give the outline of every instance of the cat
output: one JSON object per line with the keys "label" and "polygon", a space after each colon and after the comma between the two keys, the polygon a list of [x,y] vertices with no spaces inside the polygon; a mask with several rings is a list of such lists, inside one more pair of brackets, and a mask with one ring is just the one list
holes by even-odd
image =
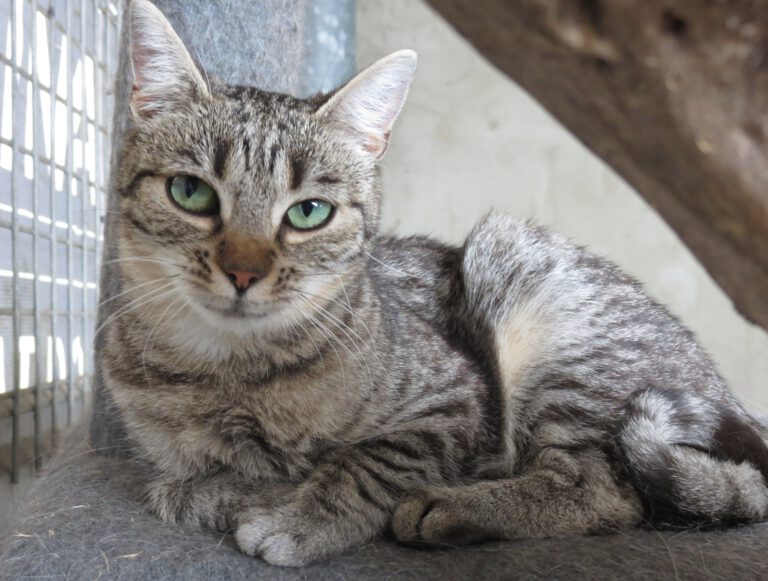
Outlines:
{"label": "cat", "polygon": [[381,59],[334,93],[304,99],[221,83],[202,74],[161,12],[147,0],[132,0],[127,14],[134,82],[130,98],[131,126],[121,150],[115,180],[116,271],[121,285],[113,315],[105,321],[101,368],[137,453],[149,465],[146,502],[165,521],[233,532],[241,550],[275,565],[299,566],[332,556],[384,533],[418,546],[467,544],[479,541],[601,533],[649,522],[676,526],[715,525],[764,520],[768,513],[768,455],[764,428],[740,405],[690,331],[615,266],[549,231],[496,211],[486,215],[458,248],[420,237],[394,238],[378,232],[380,193],[378,167],[416,68],[416,53],[404,49]]}

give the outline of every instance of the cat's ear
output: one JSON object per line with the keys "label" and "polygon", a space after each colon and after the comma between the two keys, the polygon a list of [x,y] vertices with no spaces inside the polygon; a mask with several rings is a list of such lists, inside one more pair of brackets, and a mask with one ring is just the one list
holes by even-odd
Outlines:
{"label": "cat's ear", "polygon": [[411,50],[401,50],[381,59],[356,76],[337,92],[316,113],[323,119],[347,131],[352,139],[366,152],[378,159],[383,156],[387,148],[392,127],[404,104],[417,65],[417,54]]}
{"label": "cat's ear", "polygon": [[130,109],[137,118],[148,118],[183,106],[193,100],[209,97],[210,93],[209,88],[182,42],[160,10],[148,0],[132,0],[129,7],[129,35],[130,57],[134,77],[130,100]]}

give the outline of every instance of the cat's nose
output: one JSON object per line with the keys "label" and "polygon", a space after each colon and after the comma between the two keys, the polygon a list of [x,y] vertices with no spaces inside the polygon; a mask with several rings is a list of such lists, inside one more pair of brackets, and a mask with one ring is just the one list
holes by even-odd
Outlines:
{"label": "cat's nose", "polygon": [[238,294],[242,295],[249,288],[267,276],[271,271],[276,258],[276,254],[271,243],[263,239],[231,232],[219,243],[218,254],[218,262],[221,269],[234,286]]}
{"label": "cat's nose", "polygon": [[243,293],[256,282],[261,277],[258,273],[238,270],[231,270],[226,272],[226,275],[235,287],[238,293]]}

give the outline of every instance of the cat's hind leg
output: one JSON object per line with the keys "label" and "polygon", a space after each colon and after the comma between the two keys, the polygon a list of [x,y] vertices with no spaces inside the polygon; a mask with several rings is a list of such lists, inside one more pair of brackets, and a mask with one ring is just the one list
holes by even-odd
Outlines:
{"label": "cat's hind leg", "polygon": [[401,541],[418,544],[458,545],[487,540],[561,536],[573,534],[599,533],[640,524],[643,513],[642,505],[636,492],[629,484],[615,477],[608,459],[602,451],[592,448],[569,450],[553,447],[542,450],[523,472],[515,478],[489,481],[461,487],[424,489],[404,500],[396,510],[392,525],[395,536]]}

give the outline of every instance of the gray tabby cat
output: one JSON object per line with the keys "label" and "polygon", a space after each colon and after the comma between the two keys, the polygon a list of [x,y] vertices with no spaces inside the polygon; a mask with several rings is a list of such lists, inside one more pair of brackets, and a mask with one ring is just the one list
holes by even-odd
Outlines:
{"label": "gray tabby cat", "polygon": [[105,324],[107,339],[101,362],[112,393],[140,455],[153,467],[146,497],[151,510],[167,521],[233,531],[241,550],[271,563],[294,566],[329,557],[388,530],[405,543],[454,545],[484,540],[599,533],[644,522],[681,525],[723,524],[765,519],[768,512],[768,455],[762,427],[740,406],[690,332],[615,266],[549,232],[496,212],[486,216],[458,249],[423,238],[395,239],[378,234],[380,193],[377,167],[415,71],[416,55],[400,50],[374,64],[336,93],[306,100],[218,83],[202,75],[161,13],[146,0],[133,0],[128,14],[135,81],[130,102],[133,120],[116,177],[118,267],[123,289],[116,312]]}

